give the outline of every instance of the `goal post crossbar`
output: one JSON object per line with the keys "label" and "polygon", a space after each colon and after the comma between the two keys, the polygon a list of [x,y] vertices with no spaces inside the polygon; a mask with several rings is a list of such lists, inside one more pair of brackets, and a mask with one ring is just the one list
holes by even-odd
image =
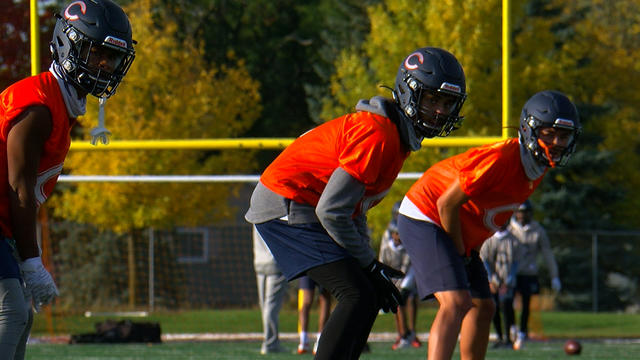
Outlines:
{"label": "goal post crossbar", "polygon": [[[214,183],[236,183],[240,182],[249,183],[256,183],[260,177],[259,175],[59,175],[58,182],[85,183],[107,182],[118,183]],[[397,178],[399,180],[414,180],[420,177],[423,173],[411,172],[406,173],[400,173]]]}
{"label": "goal post crossbar", "polygon": [[[72,141],[70,151],[102,151],[125,150],[214,150],[237,149],[283,149],[294,141],[294,138],[221,138],[217,139],[175,139],[153,140],[115,140],[111,141],[106,145],[93,145],[87,141]],[[471,147],[499,141],[505,139],[505,137],[493,136],[484,136],[482,137],[453,137],[426,139],[422,142],[422,146],[427,147]]]}
{"label": "goal post crossbar", "polygon": [[[70,150],[75,151],[97,151],[134,150],[212,150],[235,149],[283,149],[296,139],[290,138],[248,138],[226,139],[219,139],[145,140],[115,140],[106,145],[96,146],[88,142],[73,141]],[[176,182],[207,183],[216,182],[220,183],[239,182],[257,182],[260,175],[61,175],[58,180],[62,182],[93,182],[130,182],[161,183]],[[466,147],[477,146],[499,141],[505,137],[450,137],[446,138],[425,139],[421,145],[432,147]],[[422,173],[400,173],[396,179],[403,180],[416,180]]]}

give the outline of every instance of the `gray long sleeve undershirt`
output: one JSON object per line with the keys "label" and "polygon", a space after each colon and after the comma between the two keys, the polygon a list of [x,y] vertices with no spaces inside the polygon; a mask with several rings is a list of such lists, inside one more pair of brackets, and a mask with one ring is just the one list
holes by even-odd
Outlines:
{"label": "gray long sleeve undershirt", "polygon": [[352,216],[363,197],[365,190],[365,186],[341,168],[336,168],[332,174],[323,192],[315,209],[309,205],[297,203],[289,200],[273,192],[260,183],[256,187],[252,196],[250,208],[245,216],[248,221],[254,224],[261,223],[287,215],[289,224],[320,222],[327,232],[337,244],[346,249],[363,267],[369,265],[375,258],[375,254],[370,244],[365,213],[363,213],[354,218]]}
{"label": "gray long sleeve undershirt", "polygon": [[350,254],[356,258],[363,267],[369,265],[375,258],[375,254],[370,244],[366,223],[366,214],[360,214],[355,220],[352,216],[365,193],[365,186],[341,168],[337,168],[332,174],[320,198],[316,209],[316,213],[321,223],[335,242],[347,250]]}

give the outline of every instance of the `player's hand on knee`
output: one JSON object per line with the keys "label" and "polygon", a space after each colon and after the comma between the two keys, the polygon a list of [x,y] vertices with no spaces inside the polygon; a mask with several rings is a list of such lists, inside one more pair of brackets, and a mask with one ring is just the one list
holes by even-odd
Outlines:
{"label": "player's hand on knee", "polygon": [[20,267],[24,281],[28,291],[31,293],[35,310],[38,312],[42,306],[51,303],[55,297],[59,295],[57,287],[52,277],[43,265],[40,257],[34,257],[26,260],[20,264]]}
{"label": "player's hand on knee", "polygon": [[397,307],[403,303],[401,294],[395,285],[391,280],[391,278],[399,278],[404,276],[404,273],[378,261],[374,260],[371,264],[366,267],[365,270],[369,278],[372,282],[377,293],[380,299],[380,305],[383,311],[397,313]]}

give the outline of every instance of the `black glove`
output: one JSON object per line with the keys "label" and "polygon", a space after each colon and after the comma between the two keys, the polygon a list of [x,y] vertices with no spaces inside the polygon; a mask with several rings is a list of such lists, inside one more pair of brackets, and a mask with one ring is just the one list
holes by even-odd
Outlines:
{"label": "black glove", "polygon": [[365,268],[365,272],[373,284],[380,300],[380,306],[383,311],[396,313],[398,305],[402,304],[402,296],[397,288],[391,280],[392,276],[399,278],[404,276],[404,273],[380,262],[375,260]]}

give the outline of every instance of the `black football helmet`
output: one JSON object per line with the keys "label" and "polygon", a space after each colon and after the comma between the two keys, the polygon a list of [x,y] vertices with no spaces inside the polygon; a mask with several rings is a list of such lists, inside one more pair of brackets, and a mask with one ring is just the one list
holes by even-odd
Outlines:
{"label": "black football helmet", "polygon": [[[466,88],[465,75],[462,67],[454,55],[443,49],[431,47],[425,47],[417,50],[407,56],[400,66],[397,74],[393,94],[402,111],[413,123],[417,134],[427,138],[449,135],[451,131],[460,127],[463,118],[458,114],[466,98]],[[449,114],[442,114],[435,111],[426,106],[420,106],[422,98],[426,91],[443,96],[453,97],[452,105]]]}
{"label": "black football helmet", "polygon": [[[558,91],[550,90],[546,90],[533,95],[525,104],[522,110],[520,119],[519,138],[520,142],[532,155],[539,162],[549,167],[562,166],[566,164],[575,150],[578,137],[581,131],[581,126],[577,109],[567,96]],[[571,131],[572,135],[567,146],[559,157],[555,159],[550,159],[548,154],[545,150],[539,139],[539,132],[541,128],[546,128],[548,127],[558,128]]]}
{"label": "black football helmet", "polygon": [[[60,67],[66,80],[72,82],[80,88],[95,96],[108,98],[115,93],[116,89],[128,71],[135,57],[133,45],[131,25],[127,16],[119,6],[110,0],[78,0],[70,3],[57,16],[57,21],[50,47],[53,59]],[[100,60],[106,58],[112,65],[108,68],[97,66]]]}

